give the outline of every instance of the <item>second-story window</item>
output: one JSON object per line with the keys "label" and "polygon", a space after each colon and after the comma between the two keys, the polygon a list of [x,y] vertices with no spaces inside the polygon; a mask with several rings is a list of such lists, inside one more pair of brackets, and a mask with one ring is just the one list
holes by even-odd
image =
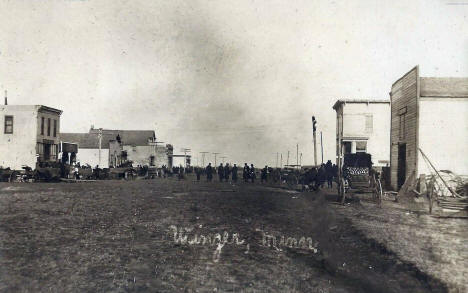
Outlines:
{"label": "second-story window", "polygon": [[53,137],[56,137],[57,135],[57,120],[54,119],[53,132]]}
{"label": "second-story window", "polygon": [[13,116],[5,116],[4,133],[7,134],[12,134],[13,132]]}
{"label": "second-story window", "polygon": [[51,120],[49,117],[47,120],[48,124],[47,122],[47,136],[50,136],[51,134]]}
{"label": "second-story window", "polygon": [[41,117],[41,135],[44,135],[44,128],[45,118],[43,117]]}

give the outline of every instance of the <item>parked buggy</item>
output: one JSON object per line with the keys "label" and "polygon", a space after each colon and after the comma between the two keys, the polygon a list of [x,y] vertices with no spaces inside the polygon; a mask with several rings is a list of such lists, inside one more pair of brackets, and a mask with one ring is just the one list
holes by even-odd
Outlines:
{"label": "parked buggy", "polygon": [[354,154],[345,154],[338,179],[338,186],[339,198],[341,198],[341,203],[344,204],[346,197],[350,190],[355,192],[372,193],[373,200],[376,200],[380,207],[381,204],[383,193],[381,181],[378,174],[372,167],[371,155],[366,153],[358,153]]}

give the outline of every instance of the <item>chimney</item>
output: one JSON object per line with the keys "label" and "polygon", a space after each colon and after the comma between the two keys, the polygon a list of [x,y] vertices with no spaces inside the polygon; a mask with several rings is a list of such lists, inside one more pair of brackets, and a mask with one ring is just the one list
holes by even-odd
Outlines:
{"label": "chimney", "polygon": [[5,90],[5,94],[4,103],[6,105],[8,105],[7,96],[7,90]]}

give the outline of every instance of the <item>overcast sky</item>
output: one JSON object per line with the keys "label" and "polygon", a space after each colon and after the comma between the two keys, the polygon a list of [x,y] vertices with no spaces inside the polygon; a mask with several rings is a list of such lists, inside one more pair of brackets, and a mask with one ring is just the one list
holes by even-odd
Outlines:
{"label": "overcast sky", "polygon": [[159,140],[173,144],[176,152],[185,147],[193,149],[194,164],[200,151],[220,152],[232,162],[276,165],[276,152],[282,153],[286,164],[287,150],[291,151],[290,162],[296,162],[296,142],[306,164],[313,162],[311,116],[315,115],[323,135],[325,160],[335,158],[335,113],[332,107],[337,98],[364,98],[387,99],[391,84],[418,63],[423,76],[468,76],[468,1],[408,0],[376,1],[239,1],[134,1],[0,0],[0,88],[8,90],[9,104],[41,104],[62,109],[61,132],[86,132],[91,126],[115,129],[154,129]]}

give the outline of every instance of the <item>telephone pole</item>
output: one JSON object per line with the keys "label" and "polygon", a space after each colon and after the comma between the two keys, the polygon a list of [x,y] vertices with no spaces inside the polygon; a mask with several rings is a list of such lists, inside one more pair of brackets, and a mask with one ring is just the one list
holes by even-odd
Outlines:
{"label": "telephone pole", "polygon": [[221,153],[214,152],[216,153],[211,153],[214,154],[215,158],[215,161],[214,165],[217,166],[217,155]]}
{"label": "telephone pole", "polygon": [[280,161],[281,159],[280,163],[280,167],[282,170],[283,162],[283,157],[281,152],[280,157]]}
{"label": "telephone pole", "polygon": [[316,126],[317,122],[315,118],[315,116],[312,116],[313,135],[314,145],[314,163],[316,167],[317,165],[317,158],[316,141]]}
{"label": "telephone pole", "polygon": [[101,128],[99,128],[98,136],[99,140],[99,166],[101,169],[101,153],[102,139],[103,129]]}
{"label": "telephone pole", "polygon": [[286,164],[288,167],[289,163],[289,155],[290,153],[288,149],[287,160],[287,164]]}
{"label": "telephone pole", "polygon": [[205,167],[205,155],[210,152],[200,152],[201,155],[202,153],[202,167]]}
{"label": "telephone pole", "polygon": [[296,168],[300,167],[299,166],[299,148],[297,143],[296,148]]}
{"label": "telephone pole", "polygon": [[321,146],[321,152],[322,164],[324,163],[323,156],[323,144],[322,135],[322,131],[320,131]]}
{"label": "telephone pole", "polygon": [[191,151],[191,149],[187,148],[182,148],[181,151],[184,152],[184,163],[186,169],[187,166],[187,152],[190,153]]}

